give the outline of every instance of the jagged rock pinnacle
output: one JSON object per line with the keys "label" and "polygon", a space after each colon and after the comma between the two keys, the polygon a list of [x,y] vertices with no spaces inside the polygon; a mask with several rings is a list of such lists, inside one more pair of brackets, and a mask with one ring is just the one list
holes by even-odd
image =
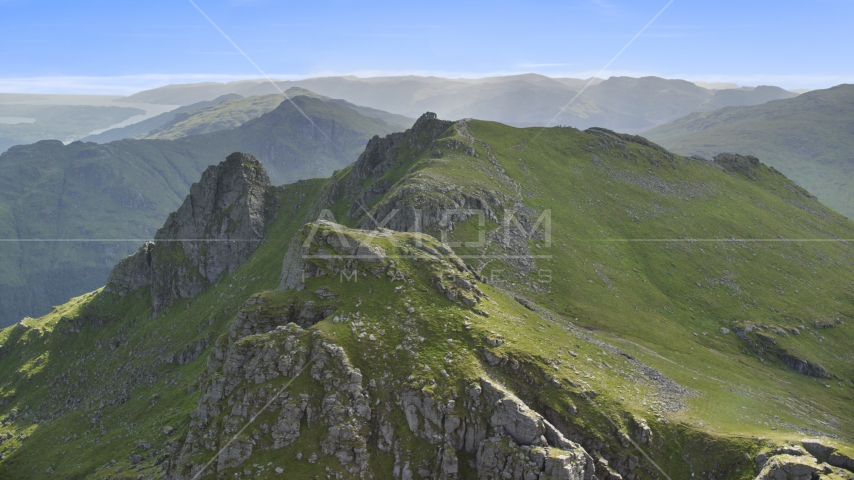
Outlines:
{"label": "jagged rock pinnacle", "polygon": [[252,155],[237,152],[232,154],[224,161],[207,169],[198,183],[194,184],[181,207],[170,215],[162,228],[157,231],[154,244],[147,244],[135,254],[119,263],[109,277],[107,291],[123,295],[147,285],[151,287],[153,308],[155,312],[167,306],[177,298],[190,298],[201,292],[225,273],[232,272],[250,257],[264,236],[264,212],[266,192],[271,186],[269,178],[261,163]]}

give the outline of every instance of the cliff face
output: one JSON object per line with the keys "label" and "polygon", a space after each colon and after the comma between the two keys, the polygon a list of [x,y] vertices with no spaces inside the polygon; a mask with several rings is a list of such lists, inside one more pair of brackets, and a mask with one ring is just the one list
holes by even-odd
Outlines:
{"label": "cliff face", "polygon": [[[407,330],[422,322],[424,314],[415,309],[415,292],[432,301],[450,300],[455,306],[488,315],[475,307],[487,301],[461,259],[430,236],[387,231],[354,230],[329,222],[320,222],[303,227],[291,269],[303,280],[296,290],[255,295],[247,301],[213,350],[200,383],[200,397],[186,438],[173,444],[167,477],[185,479],[245,468],[259,452],[274,451],[276,458],[288,458],[298,450],[291,468],[324,469],[337,478],[431,478],[440,479],[481,478],[589,480],[594,478],[594,458],[498,381],[483,375],[479,358],[463,346],[483,335],[468,324],[450,324],[444,329],[468,332],[458,339],[443,338],[438,342],[447,350],[446,365],[430,389],[414,377],[434,369],[422,365],[412,374],[410,361],[429,354],[426,329],[419,340],[397,343],[388,334],[361,334],[359,347],[336,339],[350,326],[354,329],[372,328],[376,319],[361,311],[343,312],[359,306],[346,297],[362,282],[376,290],[393,290],[396,299],[386,297],[388,316]],[[252,418],[258,419],[249,436],[233,441],[234,431]],[[327,333],[311,327],[335,314]],[[389,356],[400,359],[395,362],[364,362],[375,355]],[[462,375],[456,363],[475,367],[478,374]],[[498,347],[504,339],[493,333],[485,344]],[[311,294],[305,287],[324,283]],[[222,452],[210,464],[211,452]],[[344,276],[351,278],[344,285],[337,280]],[[376,297],[371,304],[384,303]]]}
{"label": "cliff face", "polygon": [[150,287],[154,312],[160,311],[178,298],[191,298],[209,286],[224,274],[232,272],[250,257],[264,237],[265,219],[264,215],[267,193],[271,187],[268,175],[255,156],[235,152],[223,162],[207,169],[199,182],[193,185],[189,194],[180,208],[171,214],[155,236],[155,241],[144,246],[135,254],[121,261],[111,273],[106,290],[123,296],[146,286]]}
{"label": "cliff face", "polygon": [[[545,240],[542,225],[549,219],[525,204],[525,197],[530,195],[508,174],[494,155],[490,145],[472,136],[467,119],[453,122],[437,119],[435,114],[428,112],[421,116],[410,130],[372,139],[345,179],[333,185],[327,196],[328,205],[343,201],[348,204],[347,218],[363,229],[387,228],[395,231],[424,232],[443,238],[461,224],[474,219],[482,226],[489,222],[496,226],[484,231],[477,247],[483,249],[496,249],[511,258],[510,262],[518,271],[529,272],[535,268],[528,243],[532,239]],[[426,154],[436,164],[455,162],[464,157],[476,174],[485,174],[491,181],[471,183],[465,178],[472,172],[447,172],[449,176],[421,175],[411,161]],[[484,265],[475,262],[474,268],[480,271]]]}
{"label": "cliff face", "polygon": [[123,296],[136,291],[143,287],[151,285],[152,279],[151,261],[154,242],[147,242],[134,254],[123,259],[113,268],[108,279],[105,291]]}

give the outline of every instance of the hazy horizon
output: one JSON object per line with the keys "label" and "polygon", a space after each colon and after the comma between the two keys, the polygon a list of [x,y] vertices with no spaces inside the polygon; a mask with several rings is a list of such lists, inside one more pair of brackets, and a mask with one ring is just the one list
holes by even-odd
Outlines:
{"label": "hazy horizon", "polygon": [[[431,10],[385,3],[288,6],[266,1],[211,1],[189,2],[151,2],[144,5],[79,2],[69,5],[48,1],[0,0],[0,32],[4,69],[0,76],[0,91],[16,93],[102,94],[124,95],[169,84],[249,79],[262,76],[252,62],[270,77],[285,80],[351,75],[363,77],[412,75],[470,78],[536,73],[552,77],[654,76],[706,82],[724,82],[750,86],[775,85],[789,90],[825,88],[854,81],[854,73],[844,62],[852,35],[846,25],[854,12],[853,2],[823,2],[816,8],[804,9],[801,2],[757,2],[747,5],[732,1],[701,5],[675,1],[609,2],[595,0],[566,3],[542,2],[521,8],[511,4],[435,4]],[[450,7],[456,14],[444,14]]]}

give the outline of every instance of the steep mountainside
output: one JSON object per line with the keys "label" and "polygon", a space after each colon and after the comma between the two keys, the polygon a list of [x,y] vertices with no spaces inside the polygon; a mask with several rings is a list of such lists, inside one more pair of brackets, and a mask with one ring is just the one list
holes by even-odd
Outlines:
{"label": "steep mountainside", "polygon": [[[691,82],[650,77],[637,78],[616,77],[594,82],[564,113],[558,114],[587,82],[579,79],[551,78],[534,74],[526,74],[473,80],[415,76],[370,78],[342,77],[315,78],[296,81],[276,82],[280,88],[302,87],[323,95],[386,111],[413,117],[426,110],[437,112],[443,118],[480,118],[517,126],[534,126],[549,123],[584,128],[597,126],[628,132],[638,132],[717,104],[750,105],[795,95],[775,87],[762,87],[733,95],[702,88]],[[123,100],[159,103],[199,101],[229,92],[245,95],[261,95],[275,93],[275,87],[267,82],[237,82],[226,84],[172,85],[135,94]]]}
{"label": "steep mountainside", "polygon": [[[227,129],[236,127],[273,109],[282,103],[284,97],[279,93],[267,95],[250,97],[228,101],[209,107],[179,115],[173,120],[140,138],[174,139],[189,135]],[[393,130],[398,130],[402,131],[410,127],[414,123],[414,119],[366,107],[359,106],[348,102],[319,95],[305,89],[294,87],[284,93],[289,97],[307,97],[319,99],[328,103],[333,103],[350,109],[365,117],[377,119],[385,123]]]}
{"label": "steep mountainside", "polygon": [[361,115],[353,109],[307,97],[295,97],[294,102],[313,119],[314,127],[288,101],[273,110],[236,128],[172,140],[124,140],[101,145],[80,142],[64,145],[57,141],[44,141],[31,145],[14,147],[0,156],[0,238],[22,240],[0,244],[0,325],[8,325],[24,317],[41,315],[68,298],[97,288],[105,282],[110,269],[118,260],[136,249],[139,239],[149,239],[169,212],[177,208],[192,183],[209,164],[236,151],[253,153],[264,162],[272,182],[279,184],[306,178],[326,176],[352,162],[371,136],[390,133],[394,128],[377,119]]}
{"label": "steep mountainside", "polygon": [[736,152],[753,155],[776,168],[818,197],[823,202],[850,218],[854,218],[854,145],[854,85],[841,85],[829,89],[812,91],[795,98],[749,107],[730,107],[706,113],[697,113],[642,133],[647,137],[678,153],[711,157],[722,152]]}
{"label": "steep mountainside", "polygon": [[[198,102],[129,126],[115,129],[84,138],[83,141],[93,141],[97,143],[104,143],[128,138],[147,139],[175,139],[187,136],[234,128],[268,112],[280,105],[284,98],[280,93],[257,96],[244,97],[230,92],[211,101]],[[380,120],[385,123],[393,130],[404,130],[412,125],[415,119],[353,104],[344,100],[329,98],[302,88],[292,87],[285,93],[289,97],[309,97],[318,99],[348,108],[366,117]]]}
{"label": "steep mountainside", "polygon": [[854,273],[853,224],[753,157],[722,155],[709,162],[678,157],[643,139],[599,129],[519,129],[484,121],[447,122],[427,113],[409,131],[372,139],[356,163],[328,178],[273,188],[258,161],[239,153],[209,169],[150,244],[116,266],[105,289],[73,299],[41,319],[30,319],[0,332],[0,438],[4,438],[0,475],[12,478],[311,478],[708,479],[850,478],[854,464],[852,431]]}
{"label": "steep mountainside", "polygon": [[166,124],[172,122],[179,115],[221,103],[228,100],[242,97],[236,94],[226,94],[209,101],[204,101],[181,107],[176,109],[133,124],[118,128],[111,129],[96,135],[90,135],[81,139],[84,142],[107,143],[128,138],[133,138],[145,136],[151,131],[161,127]]}
{"label": "steep mountainside", "polygon": [[284,96],[277,94],[240,98],[234,98],[208,106],[177,114],[174,118],[153,129],[139,138],[162,139],[173,139],[237,127],[274,109],[282,103]]}

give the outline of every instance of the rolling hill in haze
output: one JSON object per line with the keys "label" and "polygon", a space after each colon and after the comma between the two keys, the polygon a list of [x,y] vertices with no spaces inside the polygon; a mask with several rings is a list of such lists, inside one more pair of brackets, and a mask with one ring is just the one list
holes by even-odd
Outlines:
{"label": "rolling hill in haze", "polygon": [[148,119],[122,127],[110,129],[98,134],[87,136],[79,140],[84,142],[107,143],[128,138],[132,138],[143,137],[147,135],[153,130],[157,129],[175,120],[176,116],[223,102],[229,100],[242,97],[236,94],[226,94],[212,100],[199,102],[189,105],[180,107],[168,112],[160,114]]}
{"label": "rolling hill in haze", "polygon": [[828,89],[812,91],[791,99],[780,100],[754,106],[725,108],[710,112],[694,113],[671,123],[643,132],[644,136],[680,154],[710,157],[722,152],[736,152],[755,156],[774,167],[818,197],[821,201],[850,218],[854,218],[854,85],[842,85]]}
{"label": "rolling hill in haze", "polygon": [[854,352],[854,249],[854,223],[826,207],[779,172],[748,156],[720,155],[709,161],[677,156],[647,140],[602,129],[522,129],[480,120],[449,122],[427,113],[407,132],[371,139],[356,162],[329,177],[273,187],[261,161],[238,153],[207,169],[154,238],[114,268],[105,288],[77,297],[46,315],[0,330],[0,438],[4,439],[0,476],[7,478],[335,478],[680,479],[777,480],[798,471],[802,478],[840,480],[854,475]]}
{"label": "rolling hill in haze", "polygon": [[[568,125],[578,128],[601,127],[628,132],[637,132],[677,119],[690,113],[726,105],[750,105],[796,95],[776,87],[764,87],[738,90],[737,94],[729,90],[711,90],[683,80],[669,80],[656,77],[613,77],[603,81],[597,79],[563,114],[557,115],[588,81],[579,79],[551,78],[534,74],[526,74],[473,80],[415,76],[366,78],[348,77],[333,77],[277,82],[279,88],[301,87],[329,97],[343,99],[353,103],[415,118],[425,111],[433,111],[445,118],[480,118],[517,126],[543,125],[553,120],[552,125]],[[119,100],[125,102],[173,103],[185,104],[210,99],[228,93],[235,93],[246,96],[276,93],[276,87],[267,82],[243,81],[224,84],[215,83],[172,85],[142,92]]]}
{"label": "rolling hill in haze", "polygon": [[[128,138],[147,139],[176,139],[186,136],[233,128],[276,108],[284,99],[283,94],[274,94],[245,97],[231,92],[210,101],[202,101],[165,113],[142,122],[104,132],[100,134],[87,137],[82,140],[103,143]],[[302,88],[293,87],[284,93],[289,97],[306,96],[337,104],[351,109],[366,117],[379,119],[397,130],[404,130],[412,125],[415,119],[353,104],[343,100],[326,97]]]}
{"label": "rolling hill in haze", "polygon": [[[64,146],[60,141],[42,141],[34,144],[13,147],[0,156],[0,238],[22,240],[0,244],[0,324],[10,324],[24,317],[41,315],[68,298],[96,288],[105,282],[108,271],[116,261],[136,249],[137,239],[150,238],[169,212],[178,206],[194,180],[212,163],[235,151],[251,152],[263,161],[273,182],[277,184],[288,183],[301,179],[327,176],[351,163],[371,137],[394,132],[397,128],[338,103],[299,95],[292,100],[315,122],[310,124],[290,102],[284,102],[274,109],[237,127],[173,140],[124,140],[103,144],[76,142]],[[208,120],[216,118],[207,111]]]}
{"label": "rolling hill in haze", "polygon": [[160,139],[173,139],[237,127],[274,109],[282,103],[283,97],[277,94],[270,95],[233,98],[211,105],[176,114],[173,118],[137,138]]}

